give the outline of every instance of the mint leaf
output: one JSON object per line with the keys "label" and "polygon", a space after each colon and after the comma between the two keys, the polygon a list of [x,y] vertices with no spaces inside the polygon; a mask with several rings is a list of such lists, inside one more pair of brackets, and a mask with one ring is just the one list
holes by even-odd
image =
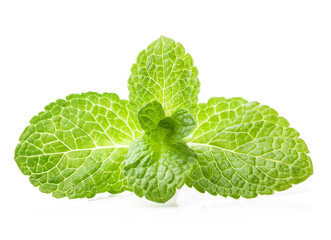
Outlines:
{"label": "mint leaf", "polygon": [[196,125],[196,122],[193,115],[188,113],[189,112],[185,109],[178,109],[171,117],[167,117],[163,119],[159,122],[159,126],[160,126],[165,129],[168,129],[169,132],[168,135],[172,140],[178,140],[182,139],[187,136],[192,132]]}
{"label": "mint leaf", "polygon": [[177,189],[181,188],[192,171],[195,160],[196,154],[188,147],[184,141],[174,142],[159,141],[148,136],[147,134],[142,137],[131,145],[127,155],[123,163],[124,167],[123,168],[124,173],[127,177],[128,185],[132,187],[133,192],[140,197],[144,196],[149,200],[160,203],[164,203],[173,197]]}
{"label": "mint leaf", "polygon": [[152,201],[163,203],[169,200],[175,194],[176,190],[181,188],[192,171],[195,162],[196,154],[187,145],[182,139],[185,136],[189,135],[195,126],[195,121],[193,116],[183,109],[177,110],[172,117],[164,117],[164,112],[160,103],[154,101],[145,105],[138,113],[138,118],[142,128],[145,130],[145,134],[131,145],[123,163],[123,171],[128,180],[128,184],[136,195],[143,197]]}
{"label": "mint leaf", "polygon": [[200,192],[208,192],[213,195],[219,194],[225,197],[230,196],[234,198],[244,197],[249,198],[255,197],[259,194],[271,194],[275,191],[282,191],[305,180],[311,175],[313,170],[307,147],[304,141],[300,139],[297,131],[289,127],[289,123],[273,109],[255,102],[248,102],[241,98],[211,98],[207,104],[200,104],[196,116],[198,125],[191,137],[188,144],[198,155],[197,164],[186,185],[195,187]]}
{"label": "mint leaf", "polygon": [[120,100],[116,94],[110,93],[99,94],[91,92],[70,95],[64,100],[60,99],[46,106],[44,111],[31,119],[30,124],[23,132],[15,152],[15,160],[23,174],[29,175],[31,183],[45,193],[49,193],[58,198],[63,197],[74,198],[91,197],[101,192],[119,193],[125,190],[133,191],[137,195],[156,202],[163,203],[169,200],[185,183],[201,192],[208,192],[213,195],[251,198],[261,194],[271,194],[275,191],[282,191],[305,180],[312,174],[313,170],[307,147],[297,131],[290,127],[288,122],[273,109],[255,102],[248,102],[241,98],[212,98],[205,104],[198,104],[199,83],[197,70],[190,55],[186,53],[182,45],[171,39],[162,36],[140,53],[137,59],[137,63],[132,66],[128,83],[130,101]]}
{"label": "mint leaf", "polygon": [[52,193],[55,198],[66,197],[72,198],[93,197],[95,194],[108,191],[112,193],[118,193],[128,189],[121,168],[121,164],[128,150],[130,144],[141,136],[141,131],[132,111],[129,102],[125,100],[120,100],[116,94],[110,93],[101,94],[89,92],[89,93],[69,95],[65,100],[60,99],[45,107],[45,111],[32,118],[29,125],[22,134],[15,152],[15,159],[22,173],[30,176],[31,183],[35,186],[39,186],[40,191],[47,193]]}
{"label": "mint leaf", "polygon": [[152,132],[152,130],[156,129],[158,126],[159,121],[165,117],[165,114],[161,104],[157,101],[153,101],[153,102],[147,104],[139,110],[138,115],[138,120],[141,127],[144,131],[148,133]]}
{"label": "mint leaf", "polygon": [[136,112],[144,105],[155,100],[161,103],[167,116],[172,115],[178,108],[185,108],[193,112],[197,104],[200,84],[197,77],[198,73],[197,68],[194,66],[192,58],[189,54],[186,54],[183,46],[171,39],[162,36],[151,44],[147,48],[140,53],[137,59],[137,64],[133,64],[131,71],[131,75],[129,79],[129,89],[130,93],[129,98]]}

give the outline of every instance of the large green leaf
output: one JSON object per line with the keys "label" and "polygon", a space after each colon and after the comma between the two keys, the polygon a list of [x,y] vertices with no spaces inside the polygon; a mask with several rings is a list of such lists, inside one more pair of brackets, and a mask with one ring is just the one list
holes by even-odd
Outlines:
{"label": "large green leaf", "polygon": [[304,141],[300,139],[297,131],[289,127],[289,123],[273,109],[255,102],[248,102],[241,98],[211,98],[207,104],[200,104],[196,116],[198,126],[188,140],[188,145],[198,154],[198,162],[191,177],[186,184],[194,187],[201,192],[208,192],[214,195],[218,194],[235,198],[243,197],[248,198],[255,197],[259,194],[272,194],[274,190],[281,191],[286,189],[305,180],[311,175],[313,170],[307,147]]}
{"label": "large green leaf", "polygon": [[171,39],[164,37],[160,37],[139,54],[137,60],[137,64],[134,64],[131,69],[131,75],[129,79],[129,89],[130,93],[129,98],[136,112],[144,105],[155,100],[161,103],[167,116],[172,115],[178,108],[185,108],[192,112],[196,107],[198,99],[199,88],[200,84],[198,78],[198,72],[196,67],[194,67],[193,61],[190,55],[185,53],[185,49],[180,43],[176,43]]}
{"label": "large green leaf", "polygon": [[35,186],[40,186],[41,192],[52,193],[54,197],[62,197],[66,196],[70,198],[92,197],[97,193],[105,192],[118,193],[127,189],[125,180],[120,166],[131,143],[142,134],[128,101],[119,99],[118,95],[111,93],[100,94],[89,92],[90,93],[70,95],[64,100],[60,99],[46,106],[44,111],[31,119],[30,124],[21,135],[20,140],[15,152],[15,159],[20,169],[25,175],[29,175],[31,183]]}

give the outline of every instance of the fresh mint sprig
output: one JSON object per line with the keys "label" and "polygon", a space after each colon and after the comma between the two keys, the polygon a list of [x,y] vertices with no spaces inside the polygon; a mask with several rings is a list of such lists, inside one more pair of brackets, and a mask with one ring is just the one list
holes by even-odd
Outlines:
{"label": "fresh mint sprig", "polygon": [[273,109],[255,102],[249,102],[241,98],[212,98],[206,103],[198,103],[198,95],[200,87],[197,70],[190,55],[186,53],[182,45],[166,37],[160,37],[139,54],[136,64],[132,66],[129,81],[130,101],[122,100],[114,93],[87,93],[70,95],[64,100],[60,99],[46,106],[44,111],[31,119],[30,124],[23,132],[15,151],[15,160],[22,173],[30,176],[30,182],[43,192],[50,193],[57,198],[90,198],[101,192],[119,193],[127,190],[152,201],[163,203],[172,198],[177,190],[185,184],[202,192],[223,196],[252,198],[260,194],[267,195],[284,190],[307,179],[313,172],[312,162],[308,154],[308,148],[297,131],[290,127],[288,122]]}

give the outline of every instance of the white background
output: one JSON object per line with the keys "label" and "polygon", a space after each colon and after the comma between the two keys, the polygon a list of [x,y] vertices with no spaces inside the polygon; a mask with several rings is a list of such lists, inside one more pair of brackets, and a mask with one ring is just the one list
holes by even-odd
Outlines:
{"label": "white background", "polygon": [[[145,1],[141,0],[131,1],[19,1],[9,0],[0,2],[0,94],[1,102],[0,124],[1,128],[0,191],[0,239],[268,239],[330,239],[331,141],[330,121],[331,39],[331,1],[281,1],[192,1]],[[128,98],[127,82],[131,66],[139,52],[161,35],[167,36],[182,43],[188,52],[192,55],[199,70],[201,85],[200,102],[205,102],[212,96],[232,97],[238,96],[272,106],[297,129],[309,147],[314,167],[314,175],[304,182],[286,191],[253,199],[234,199],[210,196],[185,187],[178,192],[174,199],[163,205],[156,204],[127,193],[113,196],[101,194],[90,200],[55,199],[38,191],[19,170],[13,158],[18,138],[32,116],[40,111],[50,102],[69,94],[89,91],[106,92],[116,92],[122,98]]]}

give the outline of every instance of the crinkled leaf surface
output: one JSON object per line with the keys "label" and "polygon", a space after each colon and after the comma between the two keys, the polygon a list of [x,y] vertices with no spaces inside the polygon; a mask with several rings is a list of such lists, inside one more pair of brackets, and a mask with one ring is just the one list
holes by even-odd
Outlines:
{"label": "crinkled leaf surface", "polygon": [[196,108],[200,84],[198,78],[198,72],[196,67],[194,67],[193,61],[190,55],[185,53],[185,49],[180,43],[176,43],[171,39],[164,37],[160,37],[139,54],[137,59],[137,63],[132,66],[131,71],[131,75],[129,79],[129,89],[130,93],[129,98],[136,112],[143,106],[151,101],[156,100],[161,103],[167,116],[172,115],[178,108],[185,108],[192,112]]}
{"label": "crinkled leaf surface", "polygon": [[178,109],[171,117],[167,117],[163,119],[159,122],[159,126],[163,128],[168,130],[168,137],[174,141],[182,139],[187,136],[192,132],[196,125],[196,122],[193,115],[189,113],[186,109]]}
{"label": "crinkled leaf surface", "polygon": [[208,192],[214,195],[230,196],[234,198],[244,197],[249,198],[255,197],[259,194],[272,194],[274,190],[281,191],[305,180],[311,175],[313,170],[307,147],[304,141],[299,138],[299,133],[289,126],[288,122],[273,109],[255,102],[248,102],[241,98],[212,98],[205,104],[200,104],[196,116],[198,126],[188,141],[188,145],[198,154],[197,164],[187,184],[194,187],[201,192]]}
{"label": "crinkled leaf surface", "polygon": [[116,94],[110,93],[101,94],[89,92],[84,94],[69,95],[65,100],[59,100],[46,106],[44,111],[31,119],[30,124],[21,135],[20,140],[15,152],[15,159],[20,169],[25,175],[29,175],[31,183],[35,186],[39,186],[41,191],[47,193],[52,193],[54,197],[67,197],[71,198],[92,197],[97,193],[105,192],[118,193],[127,189],[123,174],[120,166],[131,143],[141,135],[141,131],[132,111],[128,101],[120,100]]}
{"label": "crinkled leaf surface", "polygon": [[147,104],[141,108],[138,112],[138,120],[141,127],[145,132],[150,133],[155,129],[159,126],[158,125],[159,121],[165,117],[165,114],[161,104],[157,101],[153,101],[153,102]]}
{"label": "crinkled leaf surface", "polygon": [[144,135],[144,136],[132,144],[124,161],[124,166],[123,170],[128,179],[128,185],[132,187],[133,192],[140,197],[144,196],[149,200],[161,203],[164,203],[173,197],[177,189],[181,188],[192,171],[196,155],[187,145],[184,141],[171,143],[167,142],[161,142],[149,137],[148,135]]}
{"label": "crinkled leaf surface", "polygon": [[[145,196],[148,200],[163,203],[172,198],[177,189],[181,188],[192,171],[196,159],[196,154],[187,145],[182,139],[184,131],[187,135],[192,131],[195,126],[194,117],[185,110],[179,109],[173,116],[164,118],[160,121],[161,117],[164,116],[160,103],[154,101],[145,105],[138,113],[138,118],[142,128],[145,130],[145,134],[131,145],[123,163],[123,171],[128,180],[128,184],[137,196],[141,197]],[[149,125],[145,126],[143,119],[147,119]],[[159,124],[163,122],[171,124]]]}

